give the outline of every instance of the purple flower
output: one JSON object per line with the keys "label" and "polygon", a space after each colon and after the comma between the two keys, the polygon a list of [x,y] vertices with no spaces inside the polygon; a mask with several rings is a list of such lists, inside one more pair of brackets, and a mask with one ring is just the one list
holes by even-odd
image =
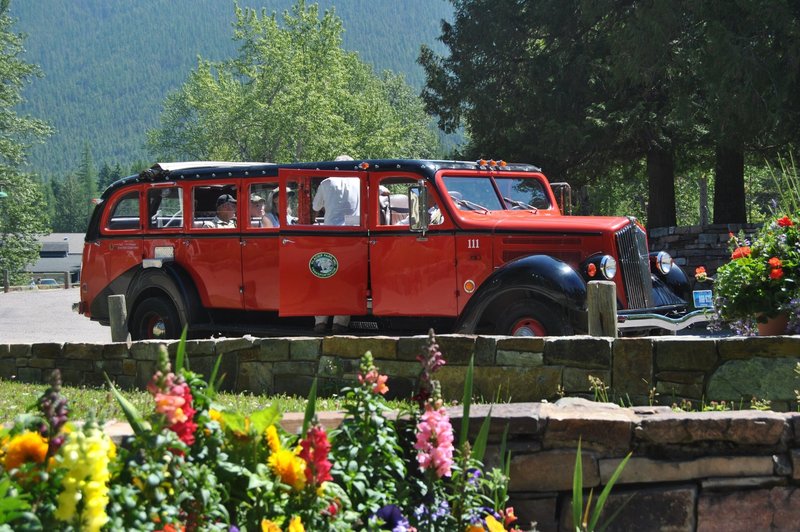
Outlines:
{"label": "purple flower", "polygon": [[411,529],[409,521],[402,513],[399,507],[393,504],[383,506],[383,507],[378,510],[375,516],[383,521],[384,524],[381,530],[390,530],[393,532],[407,532]]}

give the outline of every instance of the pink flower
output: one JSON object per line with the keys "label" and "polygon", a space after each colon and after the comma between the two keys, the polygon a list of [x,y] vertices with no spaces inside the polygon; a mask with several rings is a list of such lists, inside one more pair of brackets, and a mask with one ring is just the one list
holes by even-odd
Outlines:
{"label": "pink flower", "polygon": [[156,410],[160,414],[164,415],[169,425],[181,421],[186,421],[186,415],[182,408],[185,403],[184,397],[180,396],[158,392],[155,394]]}
{"label": "pink flower", "polygon": [[437,477],[450,476],[453,459],[453,433],[449,418],[444,408],[435,409],[428,403],[417,427],[417,438],[414,448],[418,450],[417,459],[421,470],[434,469]]}
{"label": "pink flower", "polygon": [[373,385],[372,391],[376,394],[385,394],[388,390],[386,383],[388,379],[388,375],[380,375],[376,369],[371,369],[366,375],[358,374],[358,380],[360,384],[368,383]]}

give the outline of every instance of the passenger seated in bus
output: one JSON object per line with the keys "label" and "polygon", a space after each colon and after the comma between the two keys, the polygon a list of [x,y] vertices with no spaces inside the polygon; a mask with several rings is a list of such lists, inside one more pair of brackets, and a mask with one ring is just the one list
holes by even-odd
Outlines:
{"label": "passenger seated in bus", "polygon": [[211,221],[204,221],[202,227],[207,228],[236,228],[236,222],[235,218],[236,212],[236,200],[231,194],[224,194],[219,196],[216,202],[216,215]]}
{"label": "passenger seated in bus", "polygon": [[251,227],[273,227],[272,223],[269,218],[266,212],[266,205],[267,201],[259,195],[255,194],[250,194],[250,201],[249,214]]}

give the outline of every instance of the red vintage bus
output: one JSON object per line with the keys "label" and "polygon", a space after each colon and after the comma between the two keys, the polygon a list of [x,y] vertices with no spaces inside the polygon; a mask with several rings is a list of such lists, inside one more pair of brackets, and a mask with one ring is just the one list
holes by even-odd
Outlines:
{"label": "red vintage bus", "polygon": [[[676,330],[705,319],[691,307],[689,280],[666,253],[649,253],[644,228],[632,217],[577,217],[562,213],[549,182],[536,166],[498,161],[358,160],[290,164],[203,162],[158,164],[139,174],[122,179],[107,188],[94,212],[86,236],[83,258],[79,311],[94,320],[109,324],[108,295],[125,294],[131,338],[177,338],[185,325],[192,336],[309,334],[316,315],[350,315],[353,333],[404,334],[428,331],[520,335],[565,335],[587,331],[586,290],[588,280],[615,280],[621,331]],[[315,206],[315,196],[322,182],[331,177],[348,178],[356,209],[332,225]]]}

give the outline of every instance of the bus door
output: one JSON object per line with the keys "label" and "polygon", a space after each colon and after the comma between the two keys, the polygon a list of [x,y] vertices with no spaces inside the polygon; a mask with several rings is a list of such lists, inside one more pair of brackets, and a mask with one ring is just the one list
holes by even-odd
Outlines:
{"label": "bus door", "polygon": [[247,216],[243,217],[240,226],[242,234],[242,258],[244,301],[245,310],[274,311],[279,308],[278,244],[280,227],[286,225],[286,219],[281,220],[277,213],[279,206],[279,198],[277,176],[271,177],[257,178],[247,184],[246,197],[244,191],[242,197],[247,199]]}
{"label": "bus door", "polygon": [[369,210],[372,215],[370,226],[370,271],[373,311],[376,316],[443,316],[453,317],[457,315],[457,299],[454,228],[453,222],[445,212],[432,187],[428,187],[431,218],[430,230],[424,235],[409,230],[408,188],[418,183],[419,176],[412,174],[371,173],[369,177],[371,194]]}
{"label": "bus door", "polygon": [[368,254],[367,250],[366,189],[365,173],[356,171],[330,171],[283,169],[279,171],[280,190],[279,205],[281,219],[291,222],[280,228],[278,245],[280,286],[279,301],[279,315],[284,316],[340,315],[365,315],[367,310]]}
{"label": "bus door", "polygon": [[242,257],[239,227],[243,217],[247,216],[247,196],[240,192],[239,180],[225,180],[212,183],[197,183],[187,187],[186,202],[190,206],[187,224],[189,228],[176,252],[175,260],[186,269],[194,280],[204,307],[211,308],[243,309]]}

